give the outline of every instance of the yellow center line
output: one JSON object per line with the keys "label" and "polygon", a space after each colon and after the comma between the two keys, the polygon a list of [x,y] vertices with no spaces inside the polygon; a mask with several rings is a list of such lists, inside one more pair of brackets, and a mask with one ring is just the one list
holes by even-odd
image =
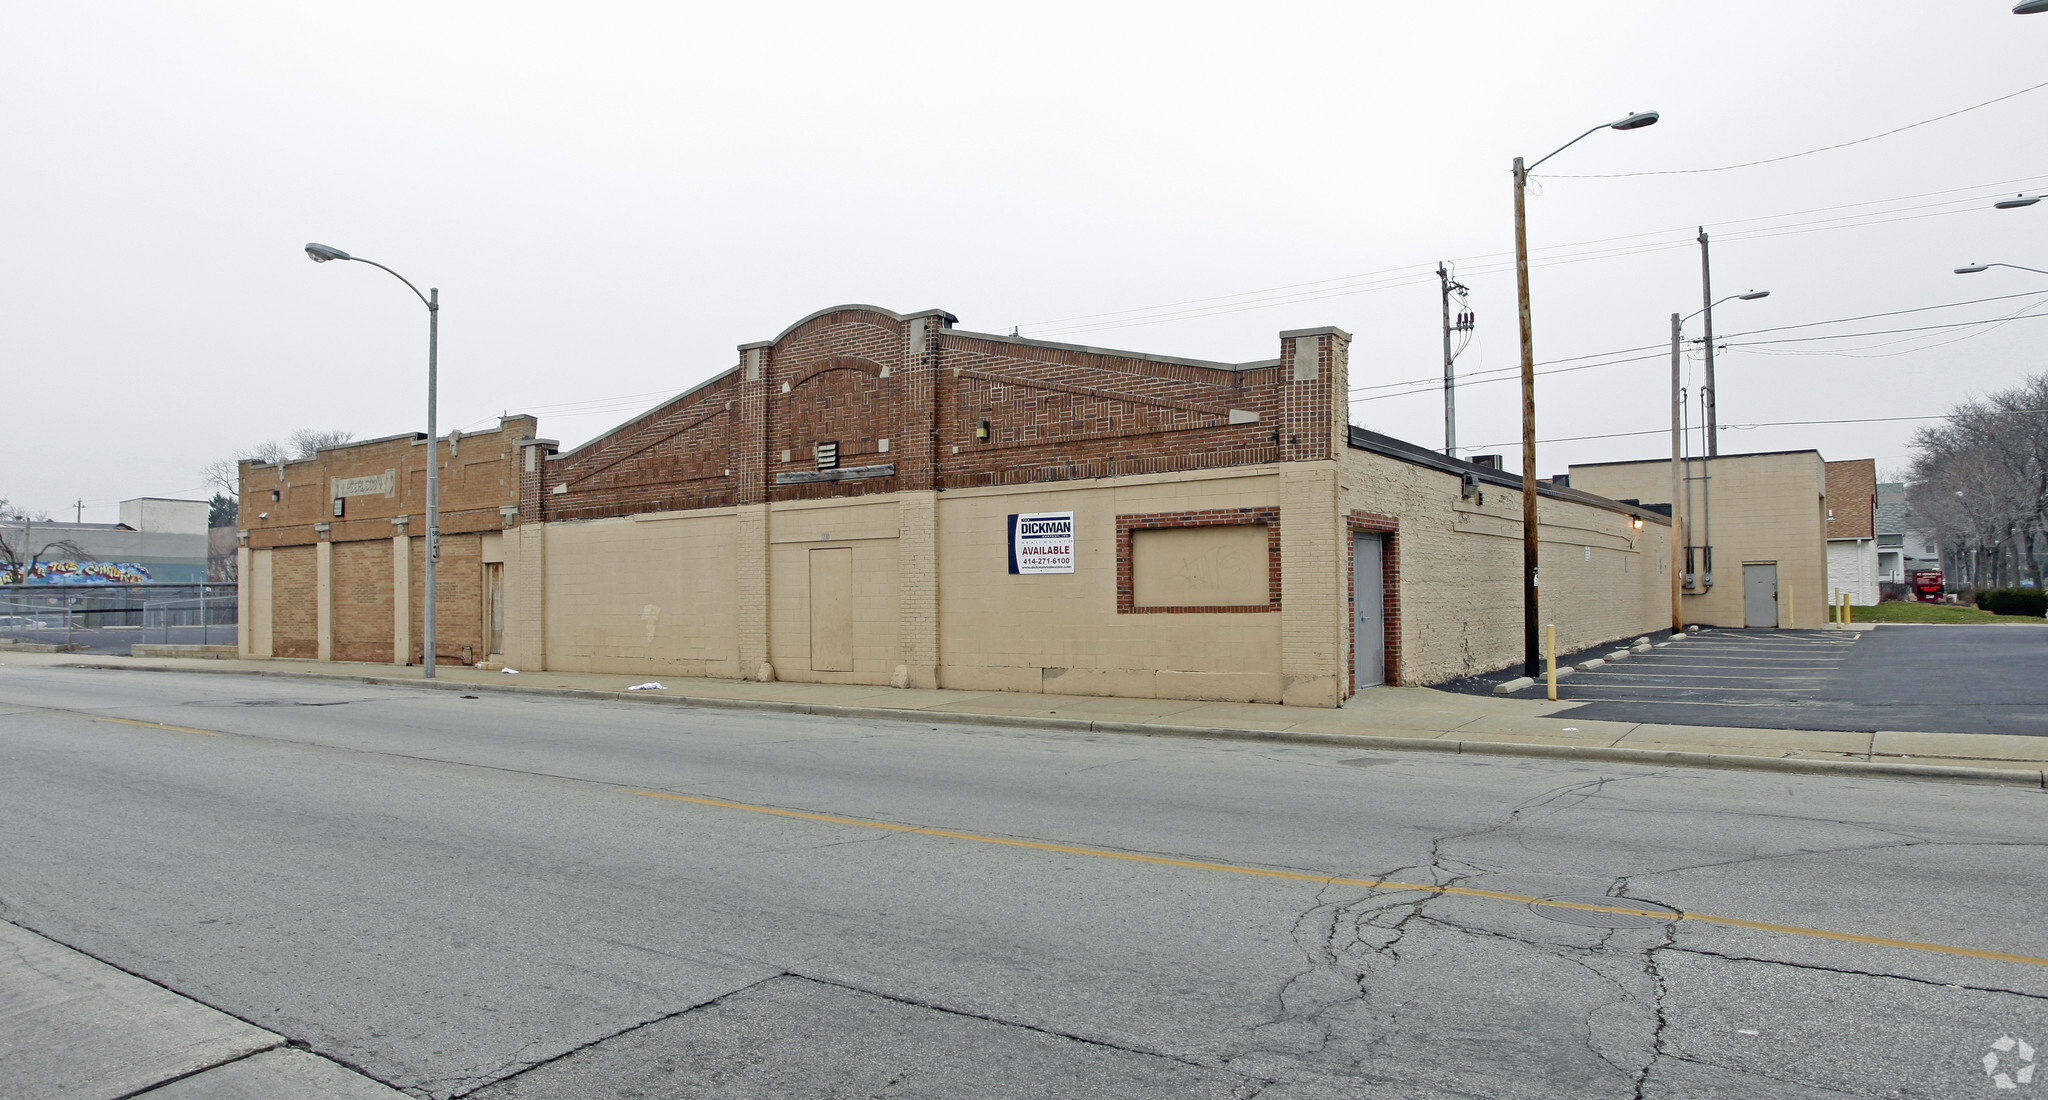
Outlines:
{"label": "yellow center line", "polygon": [[69,708],[48,707],[19,703],[9,705],[35,711],[73,716],[91,721],[116,723],[177,732],[214,736],[223,736],[222,732],[161,723],[101,715]]}
{"label": "yellow center line", "polygon": [[[1586,911],[1671,919],[1667,911],[1548,900],[1535,896],[1473,888],[1342,877],[1125,852],[908,825],[631,788],[617,788],[623,793],[761,814],[1026,849],[1274,879],[1479,898]],[[1756,921],[1685,911],[1678,919],[1789,935],[2044,967],[2048,967],[2048,958]]]}
{"label": "yellow center line", "polygon": [[178,732],[198,734],[209,736],[222,736],[221,732],[152,722],[87,714],[83,712],[67,711],[93,721],[117,723]]}

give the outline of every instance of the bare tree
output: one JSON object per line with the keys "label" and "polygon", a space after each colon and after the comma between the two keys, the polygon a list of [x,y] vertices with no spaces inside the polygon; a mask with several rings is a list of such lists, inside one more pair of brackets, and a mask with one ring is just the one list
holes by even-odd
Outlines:
{"label": "bare tree", "polygon": [[33,577],[38,566],[56,556],[63,560],[82,561],[94,560],[91,554],[73,540],[36,534],[35,524],[50,522],[46,512],[33,515],[15,513],[6,500],[0,498],[0,584],[23,584]]}
{"label": "bare tree", "polygon": [[1949,579],[1955,584],[1980,588],[2023,583],[2040,584],[2048,570],[2048,373],[1983,399],[1957,405],[1942,426],[1921,430],[1914,439],[1907,497],[1913,509],[1934,526]]}
{"label": "bare tree", "polygon": [[321,449],[340,445],[354,440],[354,433],[346,430],[297,429],[282,443],[272,440],[237,450],[232,457],[207,463],[200,470],[204,483],[232,500],[238,500],[240,491],[240,463],[250,461],[271,464],[311,458]]}
{"label": "bare tree", "polygon": [[344,444],[354,440],[354,433],[346,430],[326,430],[300,429],[293,432],[288,440],[293,460],[313,457],[319,450]]}

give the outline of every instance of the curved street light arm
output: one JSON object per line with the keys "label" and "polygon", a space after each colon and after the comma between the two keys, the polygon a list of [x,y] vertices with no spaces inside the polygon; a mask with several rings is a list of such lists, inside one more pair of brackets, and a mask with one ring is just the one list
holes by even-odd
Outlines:
{"label": "curved street light arm", "polygon": [[1709,306],[1685,316],[1681,321],[1689,321],[1714,307],[1735,299],[1749,299],[1753,297],[1762,297],[1768,295],[1768,291],[1761,293],[1751,291],[1736,294],[1732,294],[1717,300]]}
{"label": "curved street light arm", "polygon": [[1584,138],[1599,130],[1609,128],[1612,123],[1604,123],[1591,128],[1544,157],[1529,165],[1523,171],[1525,176],[1542,163],[1550,159]]}
{"label": "curved street light arm", "polygon": [[437,304],[419,291],[417,287],[403,276],[382,264],[359,256],[350,256],[351,260],[368,264],[383,270],[392,275],[407,286],[422,302],[431,311],[437,311]]}

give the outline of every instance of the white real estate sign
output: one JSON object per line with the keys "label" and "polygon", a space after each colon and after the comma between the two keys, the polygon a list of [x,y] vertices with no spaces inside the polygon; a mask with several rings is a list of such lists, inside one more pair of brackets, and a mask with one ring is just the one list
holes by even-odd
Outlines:
{"label": "white real estate sign", "polygon": [[1074,573],[1074,516],[1072,512],[1009,514],[1009,572],[1015,574]]}

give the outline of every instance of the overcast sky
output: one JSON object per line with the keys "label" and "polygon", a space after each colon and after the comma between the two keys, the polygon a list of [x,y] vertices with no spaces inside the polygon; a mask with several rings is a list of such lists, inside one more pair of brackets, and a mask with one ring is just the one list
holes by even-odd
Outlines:
{"label": "overcast sky", "polygon": [[[1544,166],[1529,195],[1537,359],[1587,369],[1545,376],[1537,398],[1543,439],[1666,429],[1669,315],[1701,307],[1697,226],[1712,233],[1716,296],[1767,287],[1773,296],[1716,310],[1723,424],[1924,416],[2048,368],[2048,320],[1746,346],[1744,342],[1941,325],[2048,309],[2048,277],[2004,269],[1954,276],[1969,261],[2048,267],[2048,205],[1995,212],[1994,196],[2048,189],[2048,88],[1848,148],[1722,172],[1679,174],[1851,142],[2048,82],[2048,16],[2014,17],[2009,0],[1462,3],[1091,3],[1067,4],[12,4],[0,48],[0,214],[1,497],[63,517],[111,522],[128,496],[203,496],[201,465],[300,428],[345,429],[365,438],[424,429],[425,310],[401,285],[370,266],[308,262],[304,241],[331,243],[442,290],[441,427],[475,429],[522,410],[571,446],[734,364],[735,348],[839,302],[953,311],[963,328],[1226,361],[1277,357],[1279,330],[1335,323],[1351,332],[1354,388],[1442,377],[1436,261],[1455,260],[1479,323],[1461,372],[1459,443],[1519,460],[1510,167],[1632,110],[1662,111],[1654,128],[1595,134]],[[1725,429],[1723,452],[1801,448],[1902,467],[1917,421]],[[1358,391],[1353,422],[1440,448],[1442,391],[1430,385]],[[1669,453],[1654,434],[1545,444],[1539,469]],[[1874,313],[1867,321],[1739,335]]]}

